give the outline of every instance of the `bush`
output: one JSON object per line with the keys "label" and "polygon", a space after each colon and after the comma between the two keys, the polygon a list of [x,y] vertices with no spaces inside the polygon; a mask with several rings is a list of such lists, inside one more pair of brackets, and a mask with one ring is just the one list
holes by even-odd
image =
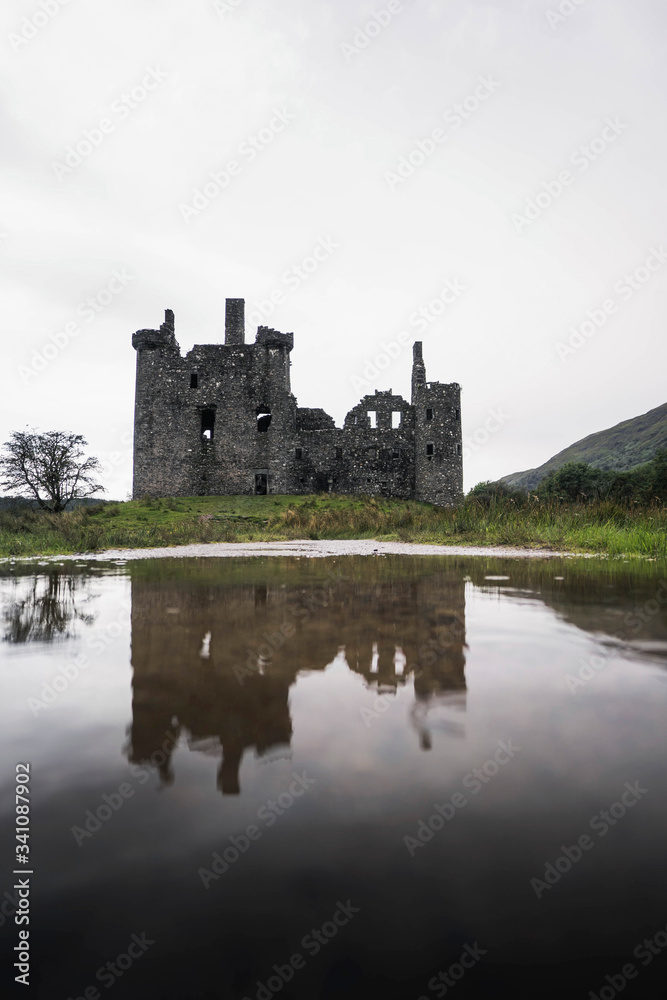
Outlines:
{"label": "bush", "polygon": [[586,463],[578,462],[567,463],[544,478],[536,489],[539,497],[558,501],[587,503],[607,499],[625,503],[650,503],[654,501],[667,499],[667,450],[662,450],[651,461],[626,472],[599,469]]}
{"label": "bush", "polygon": [[586,502],[604,499],[608,496],[617,473],[601,470],[582,462],[568,462],[548,475],[540,483],[536,491],[541,498],[551,498],[573,502]]}
{"label": "bush", "polygon": [[519,490],[514,490],[505,483],[501,481],[484,481],[479,483],[469,491],[467,497],[479,501],[483,506],[488,506],[500,500],[507,500],[521,506],[525,504],[528,498],[526,492]]}

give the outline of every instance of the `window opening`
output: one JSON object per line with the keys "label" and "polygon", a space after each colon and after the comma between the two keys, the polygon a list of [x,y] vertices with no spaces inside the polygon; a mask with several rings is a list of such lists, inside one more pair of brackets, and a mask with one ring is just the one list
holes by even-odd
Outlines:
{"label": "window opening", "polygon": [[205,409],[202,411],[201,424],[201,434],[203,440],[212,440],[214,435],[215,415],[215,410],[211,409]]}
{"label": "window opening", "polygon": [[266,432],[270,426],[272,415],[270,411],[265,407],[258,407],[256,411],[257,417],[257,428],[258,432]]}

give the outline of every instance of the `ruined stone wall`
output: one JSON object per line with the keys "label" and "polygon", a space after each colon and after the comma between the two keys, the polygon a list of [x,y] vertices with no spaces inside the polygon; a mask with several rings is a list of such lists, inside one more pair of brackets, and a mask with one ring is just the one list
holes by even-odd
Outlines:
{"label": "ruined stone wall", "polygon": [[414,497],[415,485],[414,440],[414,412],[410,404],[390,391],[367,396],[347,415],[343,429],[336,428],[332,418],[319,409],[298,409],[295,451],[295,476],[291,492],[298,493],[330,492],[356,494],[374,494],[408,499]]}
{"label": "ruined stone wall", "polygon": [[345,417],[343,453],[347,465],[341,476],[341,492],[375,494],[407,499],[414,497],[415,484],[414,437],[414,410],[404,399],[390,390],[365,396]]}
{"label": "ruined stone wall", "polygon": [[462,450],[459,385],[427,383],[420,343],[415,344],[411,404],[390,390],[365,396],[346,416],[343,428],[337,428],[332,418],[320,408],[298,408],[290,387],[290,355],[294,336],[260,326],[254,344],[244,343],[243,299],[227,300],[226,344],[196,346],[183,358],[175,338],[173,315],[169,310],[159,330],[139,330],[132,339],[137,353],[134,466],[134,497],[271,493],[300,494],[332,492],[418,499],[442,505],[456,503],[462,494]]}

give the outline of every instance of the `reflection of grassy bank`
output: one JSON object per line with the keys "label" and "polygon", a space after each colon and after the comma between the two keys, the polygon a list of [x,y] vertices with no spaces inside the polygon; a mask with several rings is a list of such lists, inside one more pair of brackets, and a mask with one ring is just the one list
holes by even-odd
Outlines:
{"label": "reflection of grassy bank", "polygon": [[325,496],[203,497],[134,501],[80,509],[53,516],[38,511],[0,512],[0,554],[21,556],[82,552],[110,548],[155,547],[193,543],[298,539],[310,538],[339,539],[369,538],[444,544],[493,545],[667,558],[667,506],[627,506],[605,501],[590,504],[536,503],[518,509],[512,501],[501,499],[487,506],[470,497],[457,509],[443,509],[416,502],[360,497]]}
{"label": "reflection of grassy bank", "polygon": [[[194,587],[231,587],[243,586],[294,587],[295,577],[300,581],[299,587],[314,588],[337,582],[339,578],[347,583],[390,582],[395,578],[420,580],[443,573],[443,563],[439,557],[405,555],[357,556],[319,558],[256,556],[237,557],[223,561],[203,557],[144,559],[120,565],[102,560],[82,563],[74,555],[38,568],[40,573],[56,572],[94,577],[131,573],[132,579],[144,579],[181,586],[188,590]],[[509,587],[527,592],[536,589],[544,596],[562,591],[564,577],[568,588],[575,588],[580,596],[603,597],[607,601],[609,588],[635,593],[637,586],[646,585],[657,589],[667,577],[667,566],[664,560],[580,557],[519,559],[497,556],[446,556],[446,571],[468,577],[471,583],[488,590]],[[35,572],[35,560],[28,559],[11,564],[0,562],[0,576],[32,576]],[[486,578],[510,575],[510,582]]]}

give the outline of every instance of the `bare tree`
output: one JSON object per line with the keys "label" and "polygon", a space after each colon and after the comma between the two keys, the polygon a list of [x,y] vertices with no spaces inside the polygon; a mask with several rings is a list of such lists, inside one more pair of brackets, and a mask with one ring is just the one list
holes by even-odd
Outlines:
{"label": "bare tree", "polygon": [[98,458],[84,458],[83,448],[88,444],[83,436],[61,431],[51,431],[40,434],[33,430],[14,432],[4,446],[4,452],[0,457],[0,477],[4,487],[15,495],[36,500],[41,509],[54,513],[62,512],[72,500],[81,499],[106,490],[94,482],[93,474],[101,468]]}

